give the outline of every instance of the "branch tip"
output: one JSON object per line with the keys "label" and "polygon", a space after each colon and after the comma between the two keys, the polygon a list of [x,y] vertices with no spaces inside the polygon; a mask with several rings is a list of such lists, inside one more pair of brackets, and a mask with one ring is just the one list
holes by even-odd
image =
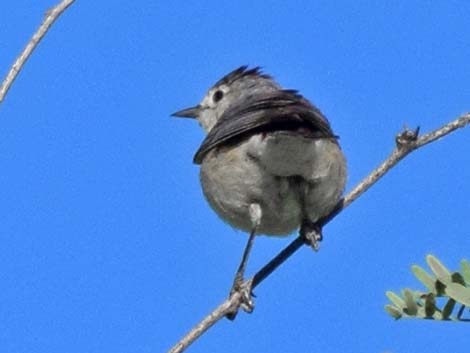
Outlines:
{"label": "branch tip", "polygon": [[402,148],[409,149],[415,147],[416,143],[417,142],[420,129],[419,125],[415,130],[410,130],[409,128],[405,127],[403,131],[398,134],[395,139],[396,145],[398,149],[404,149]]}

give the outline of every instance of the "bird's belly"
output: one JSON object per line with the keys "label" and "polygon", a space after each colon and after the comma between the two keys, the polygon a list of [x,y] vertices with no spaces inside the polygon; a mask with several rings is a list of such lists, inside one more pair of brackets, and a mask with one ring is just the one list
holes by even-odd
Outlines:
{"label": "bird's belly", "polygon": [[234,227],[249,232],[253,227],[249,212],[249,204],[258,203],[261,207],[262,213],[261,222],[257,229],[258,234],[275,235],[288,235],[299,227],[302,217],[302,211],[297,188],[290,182],[289,178],[279,177],[270,174],[254,159],[245,152],[246,146],[241,145],[230,148],[221,148],[212,151],[205,157],[201,167],[200,177],[204,194],[210,205],[222,219]]}
{"label": "bird's belly", "polygon": [[213,149],[205,157],[202,163],[200,176],[204,193],[210,205],[222,219],[234,227],[249,232],[253,226],[249,211],[250,204],[256,203],[261,206],[261,222],[257,230],[259,234],[274,235],[288,235],[298,228],[305,219],[315,222],[320,218],[327,215],[334,207],[342,194],[346,179],[345,160],[337,144],[327,140],[295,140],[294,136],[274,133],[266,135],[254,135],[242,142]]}

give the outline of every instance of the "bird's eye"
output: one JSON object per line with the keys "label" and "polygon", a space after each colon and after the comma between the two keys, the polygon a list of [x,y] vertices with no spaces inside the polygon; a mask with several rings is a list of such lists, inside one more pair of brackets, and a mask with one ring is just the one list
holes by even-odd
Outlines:
{"label": "bird's eye", "polygon": [[221,90],[217,90],[213,95],[213,102],[216,103],[220,101],[223,97],[224,96],[224,92]]}

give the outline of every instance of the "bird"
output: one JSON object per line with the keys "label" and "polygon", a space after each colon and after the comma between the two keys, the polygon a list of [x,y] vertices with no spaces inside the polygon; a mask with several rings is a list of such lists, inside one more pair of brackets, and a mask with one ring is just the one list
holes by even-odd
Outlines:
{"label": "bird", "polygon": [[296,90],[282,88],[271,75],[267,74],[258,66],[250,68],[244,65],[230,72],[217,81],[207,92],[199,104],[173,113],[173,117],[194,118],[207,133],[192,161],[200,167],[200,180],[203,192],[210,206],[221,219],[233,227],[250,234],[243,258],[237,272],[236,282],[240,283],[246,264],[246,259],[253,243],[255,235],[286,236],[298,229],[300,233],[314,249],[318,249],[319,242],[322,238],[321,229],[317,222],[334,210],[341,198],[347,178],[346,160],[338,141],[338,136],[333,133],[330,123],[320,110]]}

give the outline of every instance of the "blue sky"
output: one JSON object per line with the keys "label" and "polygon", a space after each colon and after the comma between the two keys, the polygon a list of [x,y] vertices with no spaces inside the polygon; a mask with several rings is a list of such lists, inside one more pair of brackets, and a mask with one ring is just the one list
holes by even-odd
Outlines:
{"label": "blue sky", "polygon": [[[247,236],[222,223],[208,206],[199,187],[198,167],[190,162],[205,134],[194,122],[169,117],[173,111],[198,103],[208,87],[226,73],[243,64],[260,65],[286,88],[297,88],[326,114],[341,142],[349,167],[348,191],[392,152],[395,134],[406,125],[428,131],[470,110],[469,29],[469,1],[434,1],[381,2],[363,1],[255,1],[76,2],[57,22],[22,71],[0,109],[0,215],[0,350],[5,353],[40,352],[163,352],[226,297]],[[455,270],[470,248],[470,132],[468,128],[414,153],[325,228],[321,252],[302,249],[256,290],[256,307],[253,315],[240,314],[234,322],[221,321],[190,348],[187,352],[468,352],[468,325],[414,320],[393,321],[383,310],[386,289],[420,288],[410,271],[411,263],[425,264],[425,254],[433,253]],[[53,1],[4,1],[0,15],[0,70],[2,78]],[[256,242],[248,270],[251,274],[291,240],[261,237]]]}

